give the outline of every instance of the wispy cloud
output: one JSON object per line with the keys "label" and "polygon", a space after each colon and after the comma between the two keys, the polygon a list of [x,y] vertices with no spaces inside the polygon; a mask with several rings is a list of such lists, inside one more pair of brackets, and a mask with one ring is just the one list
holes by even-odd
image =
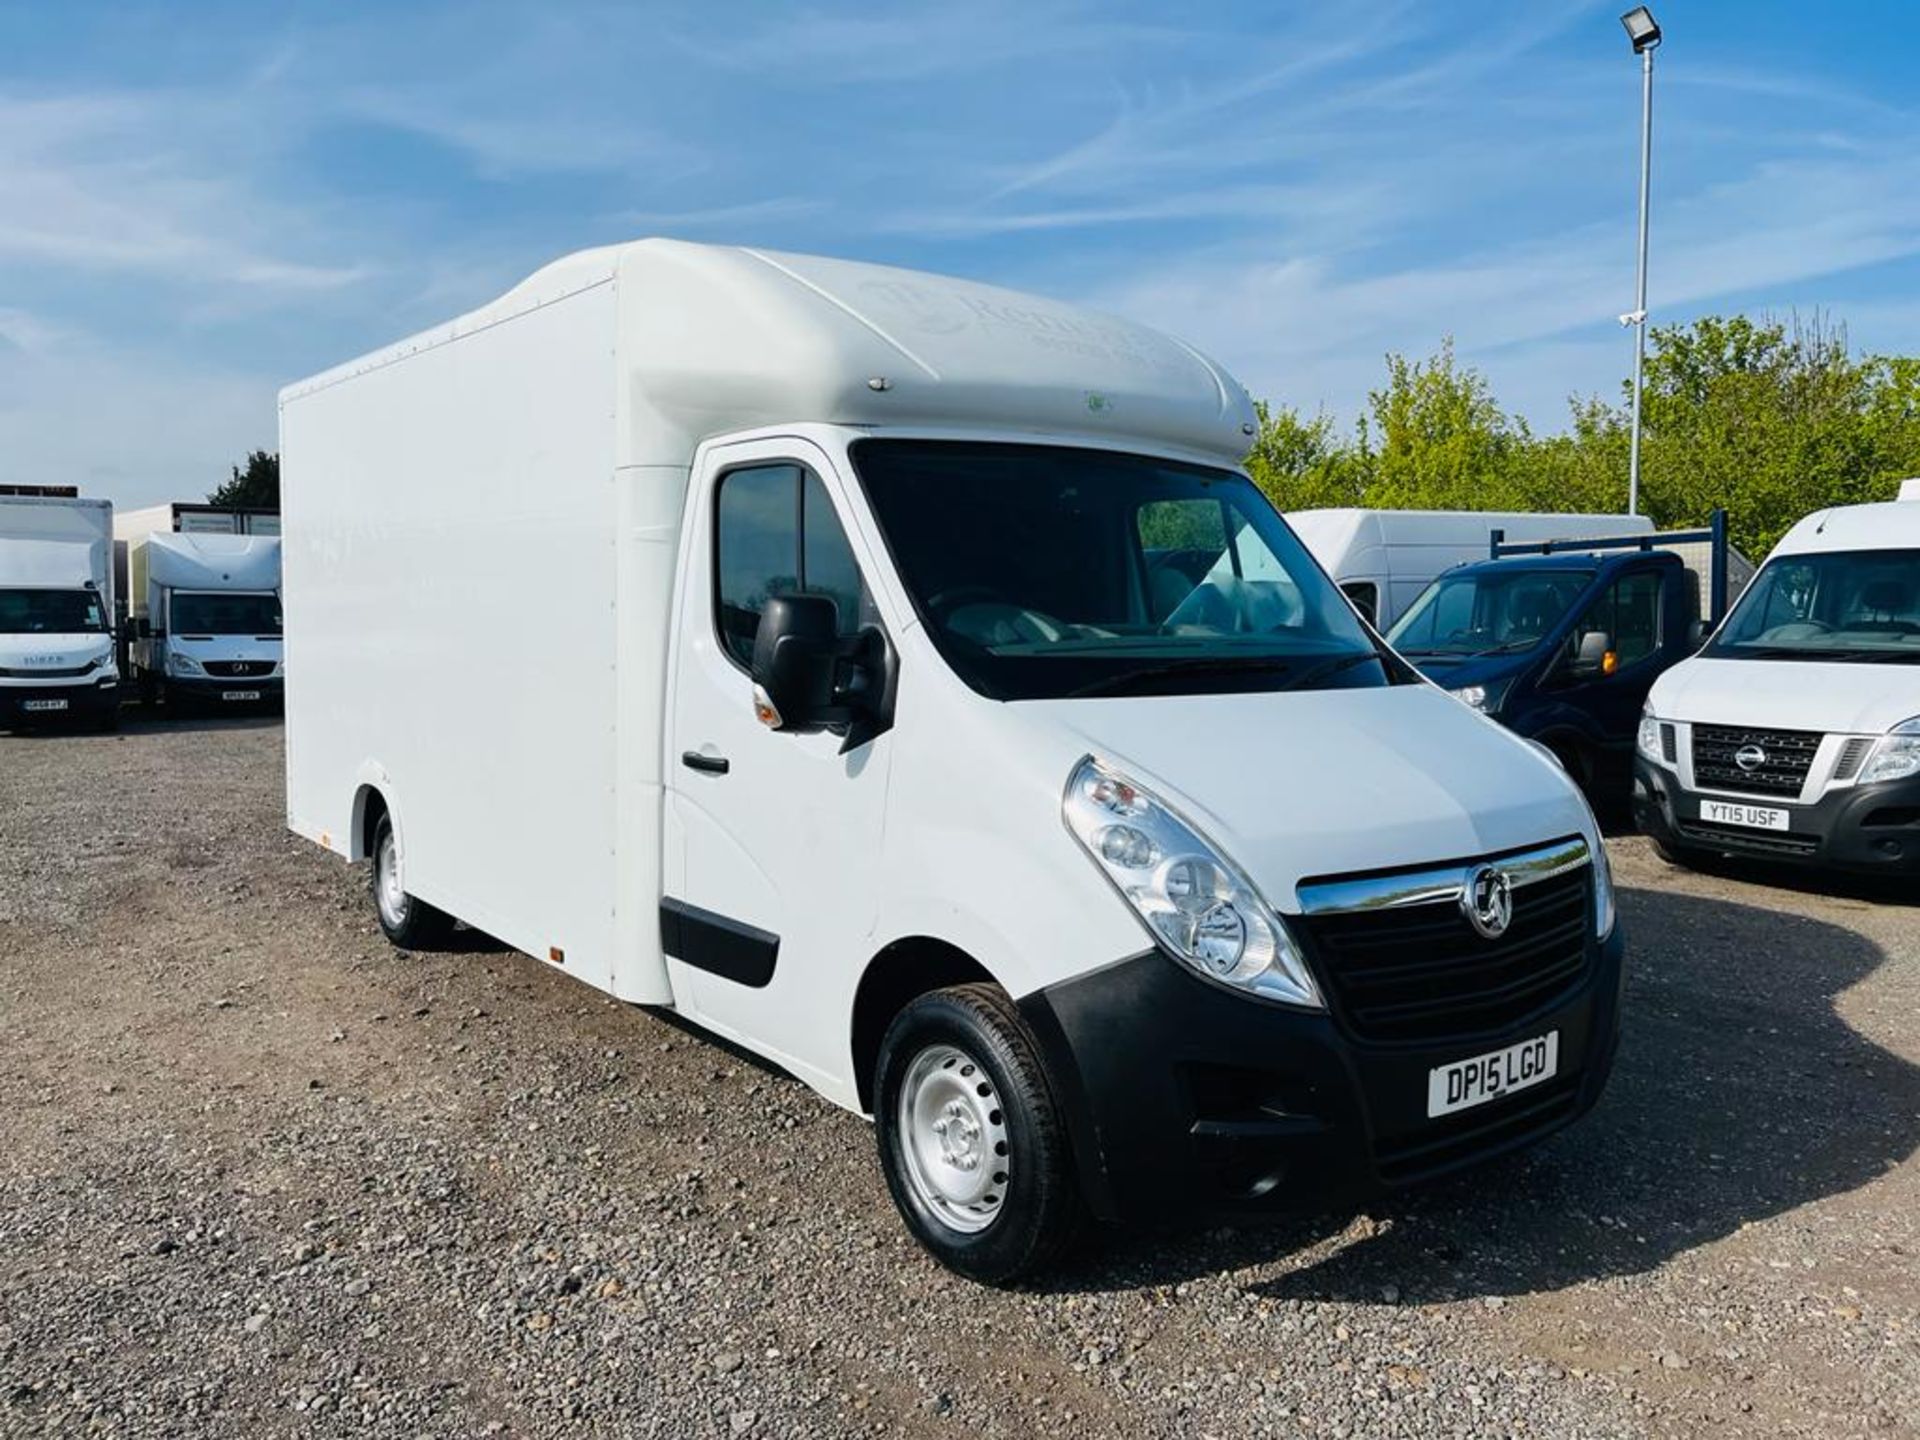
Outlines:
{"label": "wispy cloud", "polygon": [[[1470,34],[1458,9],[1404,0],[1283,8],[1248,0],[1172,9],[1142,0],[922,0],[862,10],[834,3],[572,0],[526,8],[501,0],[343,1],[317,10],[228,12],[225,24],[135,52],[107,14],[69,6],[0,8],[0,450],[10,464],[70,471],[129,500],[198,493],[246,448],[271,443],[275,386],[483,302],[557,254],[650,232],[885,259],[1048,290],[1159,323],[1210,350],[1261,394],[1352,414],[1390,349],[1423,354],[1445,333],[1536,421],[1555,424],[1565,392],[1612,389],[1625,360],[1638,78],[1607,4],[1482,0]],[[1913,108],[1893,57],[1920,42],[1920,14],[1835,12],[1789,72],[1770,62],[1763,19],[1736,0],[1693,0],[1662,53],[1652,289],[1656,319],[1705,305],[1867,305],[1885,347],[1920,304],[1920,162],[1910,158]]]}

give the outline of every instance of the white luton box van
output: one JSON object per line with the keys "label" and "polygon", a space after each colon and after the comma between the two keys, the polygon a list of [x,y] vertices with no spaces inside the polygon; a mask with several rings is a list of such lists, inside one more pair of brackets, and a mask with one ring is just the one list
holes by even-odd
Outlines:
{"label": "white luton box van", "polygon": [[[910,1229],[947,1264],[986,1281],[1008,1280],[1055,1255],[1086,1213],[1113,1220],[1185,1205],[1308,1205],[1439,1174],[1554,1131],[1595,1102],[1615,1051],[1621,961],[1604,853],[1585,802],[1551,760],[1426,684],[1371,635],[1238,465],[1255,420],[1242,387],[1186,345],[1116,319],[978,284],[820,258],[647,240],[571,256],[474,314],[286,389],[281,396],[289,825],[348,860],[370,858],[379,923],[398,944],[428,944],[455,916],[616,997],[673,1010],[875,1120],[883,1171]],[[1198,578],[1167,579],[1167,555],[1212,552]]]}
{"label": "white luton box van", "polygon": [[129,593],[129,664],[143,703],[201,704],[219,707],[278,701],[282,690],[281,543],[277,535],[154,530],[125,540]]}
{"label": "white luton box van", "polygon": [[0,726],[68,719],[87,720],[103,728],[117,728],[120,695],[113,631],[111,504],[108,500],[65,496],[0,494]]}
{"label": "white luton box van", "polygon": [[1896,501],[1824,509],[1799,521],[1776,546],[1700,654],[1666,671],[1653,686],[1639,729],[1634,796],[1636,821],[1668,858],[1681,862],[1716,855],[1853,872],[1909,876],[1920,873],[1920,480],[1908,480]]}

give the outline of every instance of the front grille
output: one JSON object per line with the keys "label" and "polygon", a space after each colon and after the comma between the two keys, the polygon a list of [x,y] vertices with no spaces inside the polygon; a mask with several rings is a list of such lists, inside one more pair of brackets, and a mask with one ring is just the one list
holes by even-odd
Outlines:
{"label": "front grille", "polygon": [[[1695,725],[1692,731],[1695,786],[1705,788],[1776,797],[1799,797],[1823,736],[1816,732],[1744,729]],[[1763,758],[1750,767],[1741,765],[1736,757],[1756,746]]]}
{"label": "front grille", "polygon": [[0,677],[22,679],[65,679],[82,677],[92,672],[96,667],[95,661],[71,668],[33,667],[0,668]]}
{"label": "front grille", "polygon": [[208,675],[221,678],[242,678],[263,677],[269,675],[273,668],[273,662],[266,660],[239,660],[235,661],[203,661],[203,667]]}
{"label": "front grille", "polygon": [[1676,826],[1683,840],[1705,844],[1717,849],[1741,851],[1762,855],[1807,856],[1817,852],[1820,842],[1817,836],[1787,832],[1768,832],[1696,821],[1680,821]]}
{"label": "front grille", "polygon": [[1308,915],[1303,921],[1339,1017],[1362,1039],[1385,1042],[1432,1042],[1500,1031],[1549,1006],[1583,980],[1591,958],[1591,865],[1582,864],[1572,871],[1514,889],[1511,926],[1496,940],[1485,939],[1472,928],[1455,897],[1388,908]]}
{"label": "front grille", "polygon": [[1382,1180],[1392,1186],[1428,1179],[1465,1164],[1477,1162],[1518,1147],[1567,1121],[1577,1105],[1580,1076],[1576,1073],[1442,1120],[1415,1132],[1414,1138],[1377,1147],[1375,1165]]}

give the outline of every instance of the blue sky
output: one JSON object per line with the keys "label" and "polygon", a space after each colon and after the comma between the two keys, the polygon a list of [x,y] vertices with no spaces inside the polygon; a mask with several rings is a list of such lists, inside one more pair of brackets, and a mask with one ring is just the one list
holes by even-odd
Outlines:
{"label": "blue sky", "polygon": [[[1631,306],[1639,74],[1610,3],[1351,3],[754,5],[50,3],[0,0],[0,479],[74,482],[122,503],[201,496],[249,447],[273,447],[277,386],[477,305],[559,253],[650,233],[836,254],[941,270],[1083,300],[1172,330],[1221,358],[1258,396],[1351,418],[1392,350],[1425,355],[1446,335],[1538,429],[1559,428],[1569,393],[1616,392],[1631,344],[1615,317]],[[1920,351],[1920,158],[1910,68],[1920,49],[1920,5],[1661,0],[1652,293],[1656,321],[1714,310],[1830,310],[1863,349]]]}

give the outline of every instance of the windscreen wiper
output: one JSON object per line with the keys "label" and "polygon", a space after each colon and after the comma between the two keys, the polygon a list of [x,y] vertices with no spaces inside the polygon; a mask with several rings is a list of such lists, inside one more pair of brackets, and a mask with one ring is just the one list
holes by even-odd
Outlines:
{"label": "windscreen wiper", "polygon": [[1216,656],[1196,657],[1130,670],[1089,683],[1069,692],[1066,698],[1081,698],[1098,695],[1122,693],[1133,685],[1162,679],[1214,673],[1218,674],[1288,672],[1294,668],[1294,661],[1273,657]]}
{"label": "windscreen wiper", "polygon": [[1305,688],[1310,683],[1330,676],[1369,660],[1377,661],[1385,665],[1383,657],[1377,652],[1371,650],[1333,657],[1320,663],[1280,688],[1284,691]]}

